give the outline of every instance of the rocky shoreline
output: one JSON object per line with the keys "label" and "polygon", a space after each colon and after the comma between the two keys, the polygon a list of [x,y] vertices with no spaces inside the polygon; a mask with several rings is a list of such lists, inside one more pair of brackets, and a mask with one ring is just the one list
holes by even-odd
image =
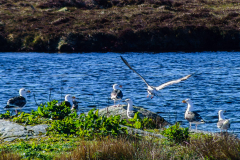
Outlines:
{"label": "rocky shoreline", "polygon": [[[47,129],[50,125],[43,124],[32,126],[29,125],[25,126],[12,122],[8,120],[0,119],[0,142],[1,140],[8,141],[12,141],[19,138],[19,139],[34,138],[41,136],[45,136]],[[104,116],[102,115],[109,116],[115,116],[120,115],[122,119],[127,119],[127,113],[126,115],[127,107],[128,106],[113,107],[115,106],[110,106],[99,110],[99,116]],[[140,118],[148,117],[159,121],[159,126],[160,124],[162,128],[170,124],[162,118],[162,117],[155,113],[147,110],[143,108],[134,106],[135,111],[140,113],[139,114]],[[125,126],[121,127],[126,127],[129,133],[132,134],[138,134],[142,136],[153,136],[161,138],[166,138],[160,134],[156,134],[141,130]]]}
{"label": "rocky shoreline", "polygon": [[[66,35],[60,36],[53,39],[47,39],[48,43],[40,41],[33,44],[23,45],[24,40],[19,37],[13,42],[9,41],[7,38],[0,35],[0,52],[64,52],[68,53],[85,52],[164,52],[179,51],[186,52],[209,51],[240,51],[240,32],[237,30],[232,30],[228,31],[223,36],[222,32],[226,32],[218,28],[213,29],[202,26],[186,26],[184,27],[175,28],[161,27],[148,31],[145,30],[135,31],[130,28],[123,30],[119,36],[102,32],[91,34],[93,35],[87,35],[80,33],[70,33]],[[31,39],[35,39],[34,35]]]}
{"label": "rocky shoreline", "polygon": [[[33,126],[27,125],[26,126],[18,124],[19,123],[12,122],[8,120],[0,119],[0,141],[12,141],[16,139],[24,139],[35,138],[43,136],[45,136],[47,132],[47,128],[51,126],[46,124],[42,124]],[[146,117],[151,118],[154,120],[158,120],[159,127],[161,128],[165,127],[170,124],[163,118],[157,114],[153,112],[147,110],[141,107],[138,107],[134,106],[135,112],[139,112],[139,116],[142,118]],[[99,115],[101,116],[105,115],[106,116],[114,116],[120,115],[122,119],[127,119],[126,110],[127,112],[127,106],[113,107],[115,106],[110,106],[99,110]],[[126,126],[121,125],[122,127],[126,127],[129,134],[133,134],[133,135],[137,134],[141,136],[151,136],[159,138],[162,138],[167,139],[163,135],[150,132],[139,129],[133,128]],[[204,131],[188,130],[191,132],[195,133],[212,134],[216,134],[214,133]]]}

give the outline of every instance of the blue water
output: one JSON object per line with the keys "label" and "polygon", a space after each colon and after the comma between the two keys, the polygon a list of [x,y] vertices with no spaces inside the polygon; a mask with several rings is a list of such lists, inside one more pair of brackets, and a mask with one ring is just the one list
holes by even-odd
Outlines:
{"label": "blue water", "polygon": [[[4,113],[3,107],[5,106],[8,99],[18,95],[18,90],[23,87],[32,91],[28,96],[28,104],[22,111],[29,112],[37,109],[37,104],[43,103],[53,99],[62,100],[66,94],[73,94],[80,102],[81,112],[90,110],[91,108],[87,106],[94,104],[99,108],[103,108],[114,103],[109,99],[113,84],[117,83],[123,86],[122,90],[124,95],[124,99],[131,98],[136,106],[141,106],[150,110],[158,113],[171,122],[181,121],[184,128],[190,124],[184,119],[184,113],[186,109],[186,104],[182,104],[182,100],[189,98],[193,101],[196,109],[207,123],[198,126],[198,130],[203,130],[216,132],[220,130],[216,126],[218,119],[218,110],[222,109],[227,111],[225,117],[231,119],[231,132],[240,133],[240,52],[200,52],[198,53],[160,53],[156,54],[146,53],[98,53],[68,54],[26,53],[0,53],[0,113]],[[150,85],[157,86],[170,80],[177,79],[192,73],[196,73],[186,81],[168,87],[160,91],[161,97],[147,98],[146,86],[144,82],[121,61],[120,54],[147,80]],[[50,95],[50,90],[52,88]]]}

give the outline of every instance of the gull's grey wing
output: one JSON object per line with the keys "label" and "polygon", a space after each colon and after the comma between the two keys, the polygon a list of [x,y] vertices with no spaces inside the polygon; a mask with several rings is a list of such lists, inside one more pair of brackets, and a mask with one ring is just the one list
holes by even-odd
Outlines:
{"label": "gull's grey wing", "polygon": [[178,83],[182,81],[186,80],[193,74],[189,74],[191,75],[188,75],[179,79],[170,81],[161,85],[157,87],[156,86],[156,90],[160,90],[166,87],[167,86],[177,83]]}
{"label": "gull's grey wing", "polygon": [[117,89],[118,90],[113,90],[111,93],[111,99],[114,100],[121,100],[123,96],[123,95],[122,91]]}
{"label": "gull's grey wing", "polygon": [[19,107],[20,108],[26,105],[27,101],[26,100],[23,96],[18,96],[16,97],[10,98],[8,101],[6,106],[4,107],[7,108],[18,108]]}
{"label": "gull's grey wing", "polygon": [[150,86],[142,76],[132,68],[128,62],[121,56],[120,56],[123,62],[132,70],[147,84],[147,86]]}
{"label": "gull's grey wing", "polygon": [[221,129],[226,129],[230,128],[230,124],[229,120],[221,120],[217,122],[217,127]]}
{"label": "gull's grey wing", "polygon": [[188,111],[185,115],[185,119],[189,121],[190,122],[204,122],[202,119],[202,118],[197,112],[193,111]]}

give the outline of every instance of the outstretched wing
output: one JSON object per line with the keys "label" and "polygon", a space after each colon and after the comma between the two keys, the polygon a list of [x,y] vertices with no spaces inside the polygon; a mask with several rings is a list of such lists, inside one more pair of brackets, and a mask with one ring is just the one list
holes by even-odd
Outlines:
{"label": "outstretched wing", "polygon": [[161,85],[157,87],[156,86],[156,90],[160,90],[166,87],[167,86],[177,83],[178,83],[185,80],[189,78],[192,74],[191,74],[189,75],[188,75],[179,79],[171,81],[168,82]]}
{"label": "outstretched wing", "polygon": [[132,70],[147,84],[147,86],[150,86],[142,76],[134,70],[126,60],[121,56],[120,56],[123,62]]}

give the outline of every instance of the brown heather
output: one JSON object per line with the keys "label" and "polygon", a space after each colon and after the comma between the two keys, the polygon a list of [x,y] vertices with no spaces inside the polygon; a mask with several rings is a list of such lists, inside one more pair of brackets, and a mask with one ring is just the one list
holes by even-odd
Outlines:
{"label": "brown heather", "polygon": [[0,160],[19,160],[22,158],[17,154],[15,153],[11,153],[4,151],[1,152],[0,150]]}
{"label": "brown heather", "polygon": [[116,52],[129,51],[178,51],[223,50],[239,50],[240,40],[239,26],[240,28],[239,0],[226,0],[222,1],[218,0],[1,0],[0,5],[0,51],[13,51],[62,52],[87,52],[96,51],[101,52],[112,51]]}
{"label": "brown heather", "polygon": [[222,134],[218,136],[200,137],[196,139],[191,140],[191,141],[188,148],[189,148],[198,154],[199,157],[207,159],[218,159],[224,160],[228,159],[232,160],[236,160],[240,159],[240,140],[237,138],[231,135],[227,134]]}
{"label": "brown heather", "polygon": [[[72,148],[66,152],[60,152],[59,154],[55,154],[51,159],[60,160],[110,160],[137,160],[135,159],[143,160],[173,160],[184,159],[190,160],[194,159],[199,160],[207,159],[212,160],[236,160],[240,159],[240,140],[234,136],[226,133],[226,134],[207,135],[203,134],[191,134],[189,140],[185,141],[180,144],[177,144],[171,141],[165,139],[145,138],[124,137],[120,137],[116,138],[106,137],[102,139],[95,140],[89,141],[84,140],[80,140],[75,143],[80,144]],[[23,154],[17,153],[13,150],[5,151],[4,150],[0,152],[0,160],[16,160],[22,158]]]}
{"label": "brown heather", "polygon": [[89,159],[94,160],[107,160],[111,159],[122,160],[126,159],[131,160],[139,159],[144,160],[151,160],[155,159],[159,160],[174,159],[210,159],[225,160],[227,159],[232,160],[236,160],[240,159],[240,140],[233,136],[228,134],[222,135],[215,135],[215,136],[196,134],[197,135],[192,135],[189,141],[179,145],[162,140],[129,140],[123,138],[117,139],[106,139],[101,141],[87,142],[83,142],[77,149],[70,153],[63,154],[60,159],[66,159],[73,160],[78,159],[85,160]]}

